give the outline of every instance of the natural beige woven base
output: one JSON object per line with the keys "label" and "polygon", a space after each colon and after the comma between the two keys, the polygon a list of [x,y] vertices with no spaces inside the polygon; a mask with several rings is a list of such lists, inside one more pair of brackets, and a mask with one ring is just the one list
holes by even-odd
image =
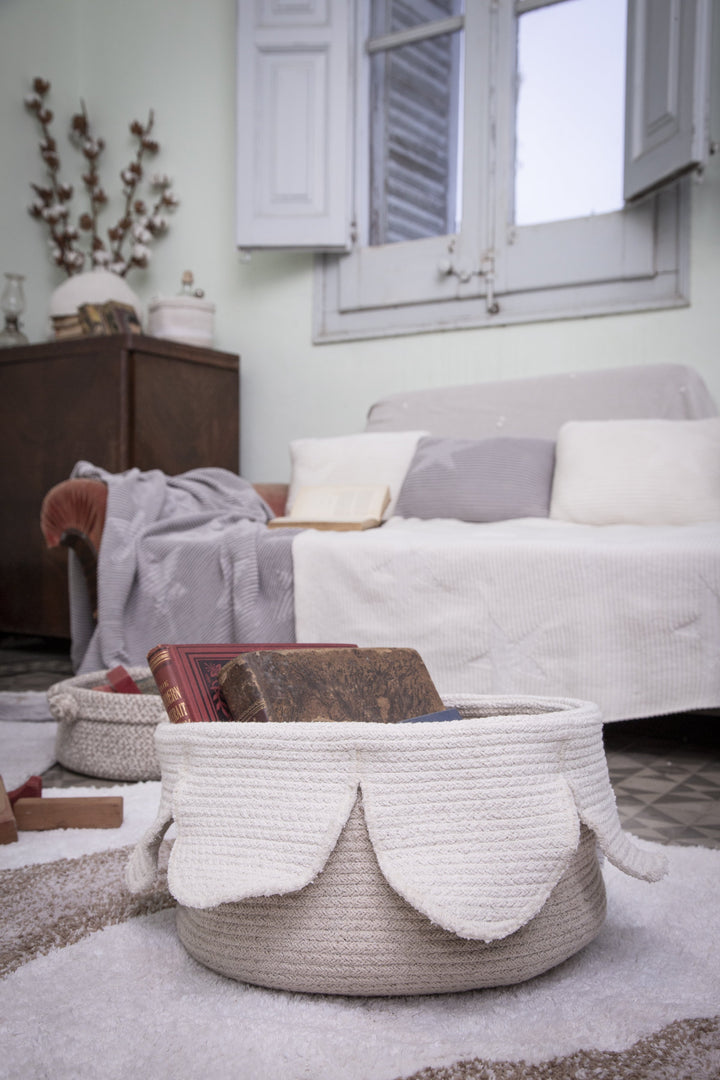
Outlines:
{"label": "natural beige woven base", "polygon": [[181,941],[195,959],[223,975],[262,986],[302,992],[370,996],[440,993],[511,984],[527,980],[567,959],[597,936],[605,917],[605,889],[598,862],[594,833],[582,826],[579,846],[570,864],[539,913],[516,932],[492,943],[463,939],[431,923],[392,889],[378,868],[359,798],[322,873],[300,892],[224,904],[206,911],[178,906],[177,927]]}
{"label": "natural beige woven base", "polygon": [[[104,672],[100,671],[61,681],[48,689],[48,700],[51,713],[58,721],[55,749],[56,759],[63,767],[85,775],[105,779],[125,781],[157,780],[162,777],[154,740],[157,723],[168,720],[160,695],[114,694],[99,692],[91,688],[103,682]],[[135,678],[150,675],[149,668],[131,667],[128,672]]]}

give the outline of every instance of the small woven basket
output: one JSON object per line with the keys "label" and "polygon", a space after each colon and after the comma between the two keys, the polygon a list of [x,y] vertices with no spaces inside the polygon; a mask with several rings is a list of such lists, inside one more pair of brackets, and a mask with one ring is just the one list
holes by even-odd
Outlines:
{"label": "small woven basket", "polygon": [[[50,712],[58,722],[55,751],[57,761],[66,768],[84,775],[105,779],[124,781],[159,780],[161,774],[154,738],[158,723],[168,720],[160,695],[108,693],[91,689],[105,682],[106,671],[97,671],[61,681],[50,687],[47,693]],[[128,672],[135,679],[151,675],[148,667],[129,667]]]}
{"label": "small woven basket", "polygon": [[177,930],[187,951],[207,967],[238,980],[288,991],[368,996],[440,993],[516,983],[531,978],[568,958],[597,936],[605,918],[605,892],[597,848],[626,873],[652,880],[663,875],[663,857],[637,849],[621,828],[607,771],[599,710],[592,704],[567,699],[458,697],[445,703],[459,708],[461,720],[420,724],[241,723],[162,725],[155,734],[163,781],[158,817],[130,858],[126,879],[132,892],[146,888],[156,873],[159,844],[172,819],[178,832],[169,860],[168,885],[177,902]]}

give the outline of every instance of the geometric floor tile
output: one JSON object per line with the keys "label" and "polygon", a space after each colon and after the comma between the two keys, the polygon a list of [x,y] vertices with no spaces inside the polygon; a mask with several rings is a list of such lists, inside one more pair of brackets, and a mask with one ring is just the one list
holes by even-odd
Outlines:
{"label": "geometric floor tile", "polygon": [[720,716],[689,714],[649,720],[621,722],[605,726],[604,734],[608,767],[623,827],[635,835],[659,842],[720,848]]}

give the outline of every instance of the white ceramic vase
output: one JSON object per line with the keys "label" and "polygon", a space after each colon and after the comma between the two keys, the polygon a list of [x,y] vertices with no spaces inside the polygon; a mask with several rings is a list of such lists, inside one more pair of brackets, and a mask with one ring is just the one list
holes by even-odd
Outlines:
{"label": "white ceramic vase", "polygon": [[141,321],[143,317],[142,305],[140,299],[121,276],[104,269],[98,268],[69,277],[51,293],[49,313],[51,317],[75,314],[79,306],[85,303],[101,304],[112,300],[132,305]]}

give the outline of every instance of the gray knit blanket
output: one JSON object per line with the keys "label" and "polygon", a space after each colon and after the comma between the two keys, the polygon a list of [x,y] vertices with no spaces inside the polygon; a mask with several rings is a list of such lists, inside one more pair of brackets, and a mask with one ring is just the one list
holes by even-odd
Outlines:
{"label": "gray knit blanket", "polygon": [[291,545],[297,530],[267,530],[266,523],[272,512],[247,480],[221,468],[201,468],[174,477],[157,470],[113,474],[82,460],[74,467],[72,476],[101,479],[108,485],[107,515],[98,560],[98,619],[94,627],[87,594],[80,569],[73,556],[70,573],[72,660],[80,674],[115,666],[145,664],[148,650],[159,643],[294,642],[293,575]]}

